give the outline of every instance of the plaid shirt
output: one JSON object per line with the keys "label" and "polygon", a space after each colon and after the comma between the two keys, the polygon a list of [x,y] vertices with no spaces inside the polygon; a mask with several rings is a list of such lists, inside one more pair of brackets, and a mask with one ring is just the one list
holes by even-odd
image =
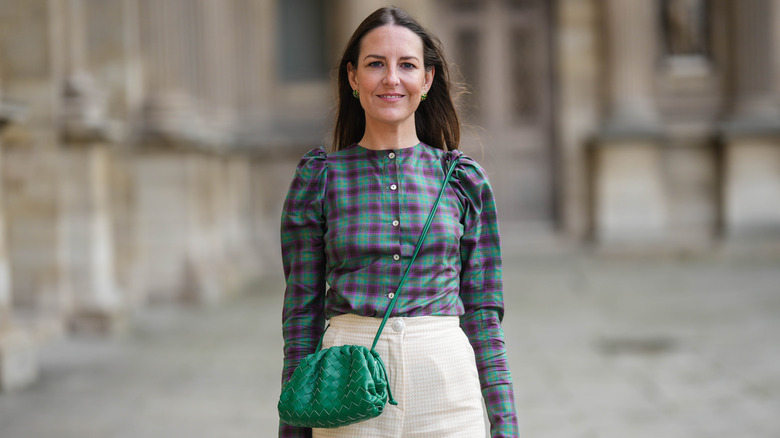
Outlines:
{"label": "plaid shirt", "polygon": [[[286,283],[283,314],[284,362],[282,381],[286,382],[301,359],[315,350],[323,331],[326,318],[345,313],[382,318],[415,248],[416,243],[446,174],[448,163],[458,151],[447,152],[421,143],[412,148],[393,150],[371,150],[355,145],[328,155],[321,149],[312,150],[301,159],[284,204],[281,225],[282,256]],[[483,169],[472,159],[462,156],[395,307],[391,316],[458,315],[475,352],[481,386],[491,424],[492,437],[518,437],[518,430],[511,379],[500,323],[504,315],[499,234],[493,193]],[[280,424],[280,438],[310,437],[312,431]]]}

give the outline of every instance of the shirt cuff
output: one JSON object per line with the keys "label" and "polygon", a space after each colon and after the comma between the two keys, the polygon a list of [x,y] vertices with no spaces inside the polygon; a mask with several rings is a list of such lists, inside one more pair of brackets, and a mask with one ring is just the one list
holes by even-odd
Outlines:
{"label": "shirt cuff", "polygon": [[491,438],[519,438],[519,427],[517,417],[515,410],[513,388],[511,384],[494,385],[482,390],[487,412],[491,426]]}
{"label": "shirt cuff", "polygon": [[278,438],[312,438],[312,429],[292,426],[282,422],[280,422],[279,427],[279,431]]}

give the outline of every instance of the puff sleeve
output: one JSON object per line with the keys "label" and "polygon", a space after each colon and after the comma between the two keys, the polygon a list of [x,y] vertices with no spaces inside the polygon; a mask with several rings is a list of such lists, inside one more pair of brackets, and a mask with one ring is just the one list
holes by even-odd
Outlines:
{"label": "puff sleeve", "polygon": [[491,427],[491,437],[518,437],[519,433],[514,401],[512,378],[509,370],[501,322],[504,314],[501,254],[499,232],[495,201],[491,186],[483,168],[471,158],[462,155],[454,173],[452,182],[464,206],[464,232],[460,242],[461,273],[460,284],[460,294],[466,312],[461,316],[461,326],[469,339],[474,350],[483,394]]}
{"label": "puff sleeve", "polygon": [[[313,353],[324,329],[324,307],[326,262],[323,237],[326,227],[323,206],[327,173],[327,157],[324,149],[314,149],[303,156],[298,165],[285,200],[281,220],[281,249],[286,286],[283,305],[282,332],[284,343],[284,363],[282,377],[282,385],[287,381],[300,361],[307,355]],[[280,422],[279,438],[299,438],[311,436],[311,429],[293,427]]]}

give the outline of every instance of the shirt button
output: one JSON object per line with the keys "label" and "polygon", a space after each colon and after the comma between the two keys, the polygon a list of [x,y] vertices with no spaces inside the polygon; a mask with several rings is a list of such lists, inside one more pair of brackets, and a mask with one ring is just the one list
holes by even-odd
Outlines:
{"label": "shirt button", "polygon": [[393,226],[396,227],[399,225],[399,221],[398,220],[394,220],[392,223]]}
{"label": "shirt button", "polygon": [[394,152],[390,152],[388,155],[388,156],[390,159],[394,159],[396,155],[395,154]]}
{"label": "shirt button", "polygon": [[395,297],[395,293],[392,292],[387,295],[387,296],[389,299],[393,299]]}
{"label": "shirt button", "polygon": [[391,257],[393,257],[393,259],[397,261],[398,260],[400,260],[400,255],[396,254],[395,254]]}
{"label": "shirt button", "polygon": [[397,185],[395,184],[391,184],[390,187],[391,190],[395,190],[397,189]]}
{"label": "shirt button", "polygon": [[400,320],[397,320],[393,321],[392,326],[393,330],[397,332],[399,332],[403,330],[405,325],[403,321],[399,319]]}

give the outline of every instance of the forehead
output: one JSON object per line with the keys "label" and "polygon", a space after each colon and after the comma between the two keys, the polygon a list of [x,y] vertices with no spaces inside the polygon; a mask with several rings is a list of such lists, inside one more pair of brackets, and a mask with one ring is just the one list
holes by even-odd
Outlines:
{"label": "forehead", "polygon": [[393,54],[400,56],[415,56],[422,59],[423,51],[423,43],[421,38],[412,31],[402,26],[390,24],[377,27],[366,34],[361,42],[360,58],[370,54],[386,56]]}

